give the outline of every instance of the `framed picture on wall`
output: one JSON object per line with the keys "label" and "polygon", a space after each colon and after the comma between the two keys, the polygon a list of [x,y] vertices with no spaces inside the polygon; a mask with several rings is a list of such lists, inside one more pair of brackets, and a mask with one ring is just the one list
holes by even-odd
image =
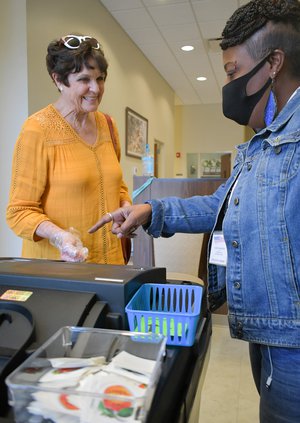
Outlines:
{"label": "framed picture on wall", "polygon": [[126,109],[126,155],[138,158],[141,158],[145,151],[145,147],[148,142],[148,120],[144,117],[139,114],[128,107]]}

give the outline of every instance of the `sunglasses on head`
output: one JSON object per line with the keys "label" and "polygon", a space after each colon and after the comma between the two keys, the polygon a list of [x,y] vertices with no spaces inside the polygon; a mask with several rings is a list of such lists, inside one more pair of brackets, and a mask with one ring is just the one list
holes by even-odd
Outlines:
{"label": "sunglasses on head", "polygon": [[98,50],[102,50],[102,47],[98,41],[94,38],[90,36],[89,36],[67,35],[63,37],[62,36],[63,45],[70,49],[78,49],[83,42],[88,42],[91,46],[94,49]]}

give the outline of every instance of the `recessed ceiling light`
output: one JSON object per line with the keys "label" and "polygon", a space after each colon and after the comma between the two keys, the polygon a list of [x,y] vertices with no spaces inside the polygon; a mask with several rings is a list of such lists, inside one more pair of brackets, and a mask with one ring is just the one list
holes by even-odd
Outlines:
{"label": "recessed ceiling light", "polygon": [[206,81],[207,80],[206,76],[198,76],[197,81]]}
{"label": "recessed ceiling light", "polygon": [[181,49],[184,51],[190,51],[194,50],[194,47],[190,45],[184,45],[186,46],[182,46]]}

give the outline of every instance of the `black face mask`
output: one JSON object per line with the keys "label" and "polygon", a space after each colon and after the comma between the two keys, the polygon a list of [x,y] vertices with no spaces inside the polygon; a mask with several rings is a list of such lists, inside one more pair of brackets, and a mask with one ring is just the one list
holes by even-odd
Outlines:
{"label": "black face mask", "polygon": [[223,106],[223,114],[228,118],[242,125],[247,125],[249,121],[254,108],[272,82],[271,77],[260,90],[251,95],[247,95],[246,90],[248,82],[258,71],[264,64],[269,56],[268,56],[259,63],[249,72],[225,85],[222,90]]}

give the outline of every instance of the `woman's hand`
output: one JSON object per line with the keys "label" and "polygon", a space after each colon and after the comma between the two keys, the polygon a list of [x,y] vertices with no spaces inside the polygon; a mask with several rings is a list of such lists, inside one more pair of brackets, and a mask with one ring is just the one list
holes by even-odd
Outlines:
{"label": "woman's hand", "polygon": [[111,232],[119,238],[126,237],[132,237],[137,236],[133,233],[140,225],[144,225],[148,223],[151,219],[152,209],[150,204],[142,204],[126,207],[122,207],[112,212],[106,214],[92,227],[87,231],[92,234],[109,222],[113,222],[112,225]]}
{"label": "woman's hand", "polygon": [[133,204],[132,203],[128,201],[124,201],[120,203],[120,207],[123,207],[121,208],[125,207],[129,207]]}
{"label": "woman's hand", "polygon": [[50,243],[54,246],[59,249],[62,260],[69,262],[81,262],[85,261],[88,255],[88,248],[84,247],[80,239],[78,232],[72,228],[67,231],[58,231],[54,237],[50,238]]}
{"label": "woman's hand", "polygon": [[50,221],[43,221],[37,228],[35,234],[39,237],[48,239],[51,245],[52,245],[58,249],[62,260],[70,262],[81,262],[86,260],[88,255],[88,249],[84,247],[81,241],[79,232],[75,229],[71,227],[67,230],[62,229]]}

